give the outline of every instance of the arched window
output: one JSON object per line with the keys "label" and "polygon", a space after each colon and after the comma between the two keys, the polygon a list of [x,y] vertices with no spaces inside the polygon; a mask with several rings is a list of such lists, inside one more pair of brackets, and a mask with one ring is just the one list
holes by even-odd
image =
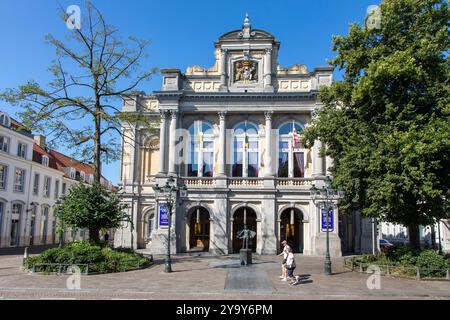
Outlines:
{"label": "arched window", "polygon": [[41,222],[40,227],[41,243],[44,244],[46,243],[47,233],[47,228],[49,213],[50,207],[46,205],[41,207]]}
{"label": "arched window", "polygon": [[11,222],[10,231],[10,245],[13,246],[17,246],[19,245],[20,235],[20,222],[23,210],[23,205],[20,203],[13,203],[12,206]]}
{"label": "arched window", "polygon": [[239,124],[234,128],[232,146],[233,156],[232,177],[258,177],[259,171],[259,141],[258,129],[256,125],[246,121]]}
{"label": "arched window", "polygon": [[196,120],[189,128],[188,154],[188,159],[186,159],[187,167],[187,175],[193,177],[212,177],[214,172],[214,134],[212,126],[208,123],[201,120]]}
{"label": "arched window", "polygon": [[300,141],[300,133],[303,129],[302,124],[292,121],[279,126],[279,146],[278,169],[278,177],[285,177],[296,178],[305,176],[306,156],[306,151]]}

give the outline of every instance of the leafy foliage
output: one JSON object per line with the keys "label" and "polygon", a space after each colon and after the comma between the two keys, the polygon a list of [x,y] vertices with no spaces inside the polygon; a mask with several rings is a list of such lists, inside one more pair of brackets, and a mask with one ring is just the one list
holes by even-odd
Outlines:
{"label": "leafy foliage", "polygon": [[359,209],[364,215],[410,226],[425,225],[449,216],[450,122],[450,70],[448,21],[450,17],[448,2],[443,0],[384,0],[381,4],[381,23],[379,29],[369,29],[353,24],[347,36],[336,36],[333,40],[333,49],[339,54],[329,63],[345,71],[344,81],[334,83],[329,87],[322,88],[320,96],[324,106],[312,123],[304,132],[306,145],[311,145],[319,137],[328,147],[321,152],[335,159],[332,171],[335,184],[342,186],[347,194],[341,203],[341,210],[348,213]]}
{"label": "leafy foliage", "polygon": [[[120,141],[117,136],[123,135],[120,128],[122,122],[138,120],[145,125],[146,120],[143,116],[134,115],[122,116],[116,102],[128,101],[139,104],[139,93],[135,91],[139,84],[149,79],[156,69],[141,71],[141,62],[146,56],[147,41],[129,37],[126,42],[117,35],[118,30],[106,23],[100,11],[90,2],[86,0],[81,29],[73,28],[63,42],[49,34],[45,41],[55,49],[55,58],[48,70],[54,78],[47,85],[31,80],[17,88],[9,89],[0,94],[0,98],[15,106],[19,106],[22,110],[19,114],[20,119],[27,129],[47,135],[50,146],[62,143],[82,160],[86,162],[92,161],[95,171],[93,179],[99,183],[101,172],[101,161],[108,162],[118,160],[120,155]],[[64,25],[69,17],[61,7],[61,17]],[[127,137],[133,141],[135,137],[129,133]]]}
{"label": "leafy foliage", "polygon": [[[115,250],[108,247],[102,247],[98,245],[93,245],[86,241],[77,241],[69,244],[62,248],[52,248],[45,251],[40,255],[27,258],[24,264],[26,268],[30,268],[36,264],[63,264],[67,265],[82,264],[88,264],[88,268],[89,272],[96,272],[100,273],[117,272],[125,271],[147,266],[150,264],[150,260],[141,254],[131,251]],[[60,266],[54,265],[35,266],[35,271],[42,272],[57,272]],[[85,266],[80,266],[81,272],[85,272]]]}
{"label": "leafy foliage", "polygon": [[67,196],[63,199],[64,201],[59,205],[55,211],[55,215],[65,226],[74,228],[85,229],[89,229],[89,236],[91,241],[98,242],[99,230],[106,229],[116,228],[120,227],[122,222],[126,222],[133,223],[125,211],[127,205],[121,202],[121,197],[116,192],[108,191],[101,185],[96,183],[92,185],[88,185],[81,183],[72,186]]}

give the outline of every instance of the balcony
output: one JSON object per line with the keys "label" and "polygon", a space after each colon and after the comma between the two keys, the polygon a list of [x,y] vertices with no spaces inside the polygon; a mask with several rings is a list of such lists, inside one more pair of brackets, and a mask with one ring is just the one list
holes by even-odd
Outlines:
{"label": "balcony", "polygon": [[[229,177],[181,177],[184,184],[190,189],[204,189],[206,188],[211,189],[218,188],[222,189],[224,188],[237,190],[242,189],[250,190],[261,189],[293,190],[304,189],[309,189],[316,179],[312,178],[263,178],[265,177],[257,178]],[[147,183],[153,184],[155,181],[155,177],[148,177]]]}

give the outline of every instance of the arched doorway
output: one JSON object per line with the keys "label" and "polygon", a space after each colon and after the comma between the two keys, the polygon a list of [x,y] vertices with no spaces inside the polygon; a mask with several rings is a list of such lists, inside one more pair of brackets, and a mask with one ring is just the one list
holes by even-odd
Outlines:
{"label": "arched doorway", "polygon": [[286,240],[291,247],[295,253],[302,253],[304,244],[303,241],[303,216],[300,210],[293,208],[287,208],[281,213],[280,220],[280,248],[282,248],[281,241]]}
{"label": "arched doorway", "polygon": [[192,211],[190,221],[190,251],[209,251],[210,229],[210,216],[208,210],[202,207],[197,207]]}
{"label": "arched doorway", "polygon": [[[237,236],[238,232],[244,229],[244,225],[246,225],[248,229],[252,231],[257,232],[257,218],[256,214],[254,210],[248,207],[238,208],[234,214],[233,225],[233,253],[238,253],[242,246],[242,239],[238,239]],[[249,248],[252,249],[252,252],[256,252],[257,240],[257,234],[255,237],[249,241]]]}

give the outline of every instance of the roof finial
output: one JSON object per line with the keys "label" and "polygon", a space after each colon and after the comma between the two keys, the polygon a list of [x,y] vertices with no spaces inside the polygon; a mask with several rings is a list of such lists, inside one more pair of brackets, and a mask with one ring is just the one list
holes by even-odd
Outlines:
{"label": "roof finial", "polygon": [[244,27],[246,26],[250,26],[249,19],[249,17],[247,13],[245,14],[244,23]]}
{"label": "roof finial", "polygon": [[246,14],[244,20],[243,26],[242,27],[242,31],[240,35],[241,36],[244,38],[250,38],[251,34],[251,25],[249,21],[249,17],[248,14]]}

